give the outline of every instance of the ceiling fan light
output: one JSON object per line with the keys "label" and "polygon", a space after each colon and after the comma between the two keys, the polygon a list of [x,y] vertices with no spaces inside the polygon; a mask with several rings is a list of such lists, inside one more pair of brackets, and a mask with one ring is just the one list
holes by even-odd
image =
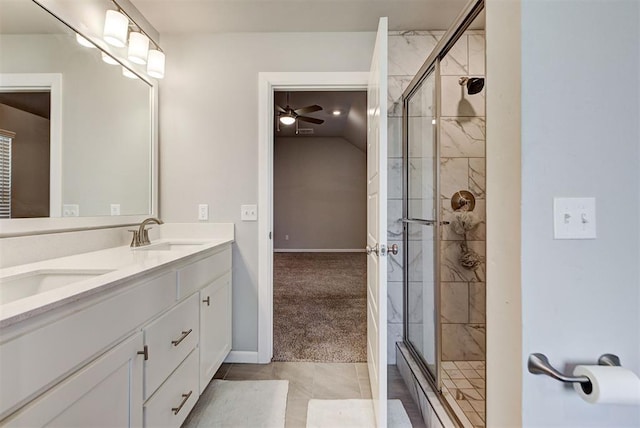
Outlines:
{"label": "ceiling fan light", "polygon": [[284,116],[280,116],[279,121],[284,125],[291,125],[295,122],[295,118],[293,116],[289,115],[282,115]]}
{"label": "ceiling fan light", "polygon": [[108,10],[106,13],[103,35],[103,39],[108,43],[116,47],[122,47],[126,46],[129,21],[125,15],[115,10]]}

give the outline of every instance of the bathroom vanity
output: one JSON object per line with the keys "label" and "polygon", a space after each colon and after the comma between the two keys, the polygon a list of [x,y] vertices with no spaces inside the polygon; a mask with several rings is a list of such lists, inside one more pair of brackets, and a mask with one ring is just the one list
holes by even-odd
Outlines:
{"label": "bathroom vanity", "polygon": [[180,426],[231,349],[231,281],[233,225],[229,225],[230,233],[218,238],[162,239],[138,250],[124,246],[13,267],[0,270],[0,426],[15,426]]}

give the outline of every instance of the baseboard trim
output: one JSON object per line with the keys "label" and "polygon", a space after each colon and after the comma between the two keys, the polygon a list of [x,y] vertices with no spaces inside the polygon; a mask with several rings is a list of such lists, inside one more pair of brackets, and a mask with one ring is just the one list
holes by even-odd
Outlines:
{"label": "baseboard trim", "polygon": [[289,253],[310,252],[319,252],[338,253],[365,252],[365,249],[276,249],[274,248],[273,252],[280,253],[284,253],[291,252]]}
{"label": "baseboard trim", "polygon": [[252,351],[231,351],[226,358],[224,362],[227,363],[258,363],[258,352]]}

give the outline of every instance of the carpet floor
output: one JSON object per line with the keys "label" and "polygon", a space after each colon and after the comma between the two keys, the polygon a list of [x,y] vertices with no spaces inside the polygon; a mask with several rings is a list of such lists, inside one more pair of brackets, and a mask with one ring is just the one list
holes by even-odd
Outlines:
{"label": "carpet floor", "polygon": [[274,253],[274,361],[358,362],[366,362],[366,255],[362,253]]}

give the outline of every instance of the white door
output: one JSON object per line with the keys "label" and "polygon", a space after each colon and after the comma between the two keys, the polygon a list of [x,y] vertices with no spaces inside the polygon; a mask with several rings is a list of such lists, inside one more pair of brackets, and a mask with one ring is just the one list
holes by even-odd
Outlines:
{"label": "white door", "polygon": [[368,84],[367,184],[367,301],[367,361],[375,416],[378,427],[387,427],[387,257],[386,253],[387,223],[387,33],[388,24],[387,18],[380,18]]}

